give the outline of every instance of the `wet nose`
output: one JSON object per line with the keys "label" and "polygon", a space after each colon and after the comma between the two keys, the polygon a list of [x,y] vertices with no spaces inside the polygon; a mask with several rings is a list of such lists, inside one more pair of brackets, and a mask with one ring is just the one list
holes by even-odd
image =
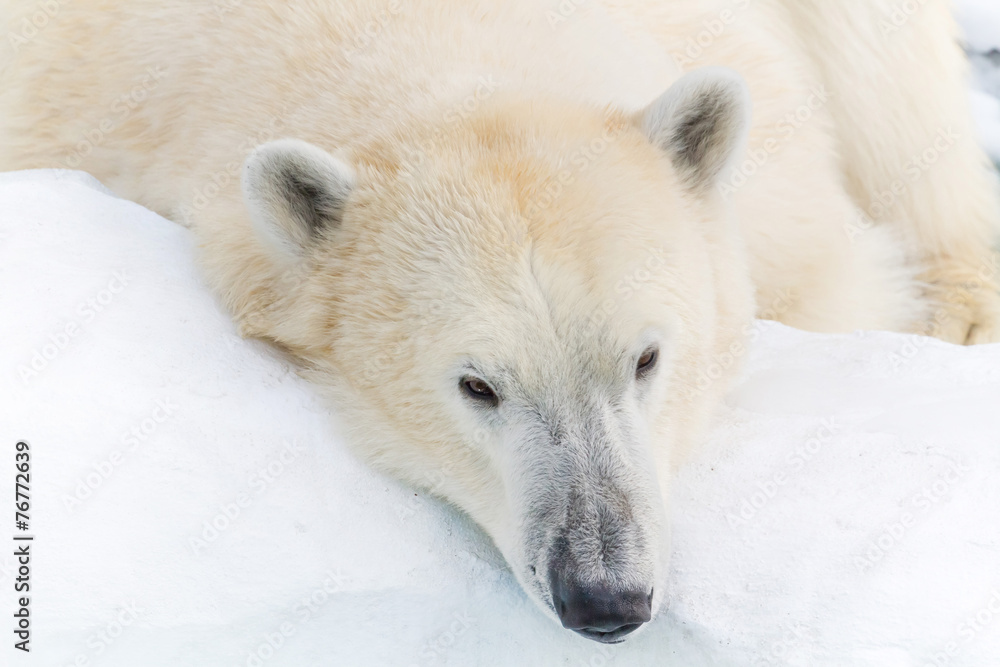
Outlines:
{"label": "wet nose", "polygon": [[619,590],[605,585],[590,585],[566,580],[561,577],[553,577],[551,584],[554,606],[563,626],[591,639],[605,643],[614,643],[650,620],[652,591]]}

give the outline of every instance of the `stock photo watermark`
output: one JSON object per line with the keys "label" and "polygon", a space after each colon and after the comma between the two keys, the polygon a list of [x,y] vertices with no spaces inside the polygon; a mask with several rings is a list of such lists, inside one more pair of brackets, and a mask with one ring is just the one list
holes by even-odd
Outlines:
{"label": "stock photo watermark", "polygon": [[167,75],[166,70],[161,66],[147,67],[139,82],[115,99],[109,107],[108,114],[83,133],[81,139],[75,144],[74,151],[63,160],[63,165],[70,169],[77,169],[92,152],[107,141],[110,135],[120,128],[138,107],[144,103]]}
{"label": "stock photo watermark", "polygon": [[672,56],[676,64],[682,69],[686,69],[693,65],[697,65],[702,56],[726,33],[729,27],[737,22],[745,11],[753,4],[755,0],[733,0],[731,6],[718,11],[714,16],[703,21],[699,30],[684,43],[680,51],[674,52]]}
{"label": "stock photo watermark", "polygon": [[93,463],[90,470],[78,479],[71,493],[65,493],[60,497],[65,509],[72,512],[77,510],[111,479],[117,470],[139,450],[141,446],[148,442],[162,425],[173,417],[178,407],[168,398],[156,400],[152,409],[145,417],[120,436],[119,441],[120,447],[113,450],[105,457]]}
{"label": "stock photo watermark", "polygon": [[854,564],[857,571],[863,575],[885,560],[905,539],[912,531],[931,511],[947,501],[953,488],[972,470],[972,466],[958,462],[952,462],[935,480],[914,491],[909,497],[908,502],[896,517],[883,525],[854,558]]}
{"label": "stock photo watermark", "polygon": [[19,441],[15,444],[14,463],[14,521],[13,552],[17,569],[13,587],[16,605],[14,620],[15,649],[25,652],[30,652],[31,633],[31,568],[34,536],[30,534],[31,522],[31,446],[25,441]]}
{"label": "stock photo watermark", "polygon": [[989,592],[990,597],[978,607],[966,614],[955,628],[954,637],[934,652],[922,663],[920,667],[947,667],[956,658],[984,632],[1000,620],[1000,586],[994,586]]}
{"label": "stock photo watermark", "polygon": [[272,630],[261,636],[259,643],[248,652],[243,663],[246,667],[262,667],[274,657],[282,648],[286,646],[299,631],[319,614],[324,606],[340,592],[344,590],[352,578],[338,569],[326,572],[323,581],[298,602],[291,610],[292,618],[281,622]]}
{"label": "stock photo watermark", "polygon": [[774,128],[775,136],[770,136],[759,146],[755,146],[747,148],[747,157],[730,171],[728,177],[720,182],[717,187],[723,198],[727,200],[748,184],[783,148],[791,143],[802,128],[808,125],[829,102],[831,94],[823,84],[811,88],[802,104],[787,112],[777,123]]}
{"label": "stock photo watermark", "polygon": [[128,286],[132,279],[126,270],[116,270],[103,288],[94,295],[79,302],[74,312],[75,317],[70,319],[48,335],[46,340],[32,351],[29,358],[16,369],[22,385],[26,386],[36,378],[70,346],[98,317],[110,307],[117,298]]}
{"label": "stock photo watermark", "polygon": [[20,21],[15,24],[15,29],[8,32],[8,42],[15,53],[19,53],[21,49],[32,41],[54,20],[61,10],[70,0],[44,0],[35,5],[34,10],[22,17]]}
{"label": "stock photo watermark", "polygon": [[694,383],[687,392],[694,395],[701,395],[722,379],[728,377],[730,373],[750,351],[751,346],[761,337],[766,321],[779,321],[781,317],[792,309],[798,300],[794,292],[783,288],[775,293],[769,305],[758,312],[755,320],[741,329],[741,340],[731,344],[729,349],[713,356],[707,365],[699,371]]}
{"label": "stock photo watermark", "polygon": [[369,48],[382,35],[383,31],[405,11],[406,3],[402,0],[390,0],[379,8],[373,17],[363,23],[359,31],[347,40],[347,45],[340,47],[347,60],[352,60],[355,56]]}
{"label": "stock photo watermark", "polygon": [[892,5],[888,11],[883,11],[884,17],[878,24],[879,31],[883,37],[887,37],[900,31],[912,20],[930,0],[902,0]]}
{"label": "stock photo watermark", "polygon": [[134,601],[130,601],[119,605],[117,609],[109,619],[88,635],[85,645],[85,650],[79,651],[69,663],[62,663],[60,667],[92,667],[98,664],[94,661],[106,653],[125,633],[127,629],[135,625],[140,619],[145,610]]}
{"label": "stock photo watermark", "polygon": [[945,154],[961,140],[962,136],[950,126],[939,129],[931,145],[918,154],[912,156],[903,164],[900,177],[891,182],[886,188],[873,194],[867,210],[856,209],[854,218],[845,223],[844,230],[852,244],[880,220],[889,217],[894,207],[939,161]]}
{"label": "stock photo watermark", "polygon": [[748,527],[766,506],[780,494],[782,490],[789,485],[795,476],[820,456],[824,449],[844,428],[835,418],[826,418],[803,443],[797,444],[787,456],[783,468],[774,471],[763,479],[756,482],[754,490],[740,497],[735,505],[726,513],[726,521],[731,528]]}
{"label": "stock photo watermark", "polygon": [[216,541],[237,522],[242,515],[254,504],[255,499],[264,495],[305,452],[305,448],[293,440],[284,442],[284,446],[277,455],[271,458],[250,475],[247,481],[247,490],[241,492],[230,500],[220,504],[217,512],[211,517],[203,521],[200,532],[188,538],[188,546],[195,557],[206,553],[211,544]]}

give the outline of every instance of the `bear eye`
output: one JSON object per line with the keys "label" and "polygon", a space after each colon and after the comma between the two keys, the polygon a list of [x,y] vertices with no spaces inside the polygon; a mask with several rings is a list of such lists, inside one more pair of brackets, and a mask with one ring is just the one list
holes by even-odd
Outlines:
{"label": "bear eye", "polygon": [[495,391],[484,380],[475,377],[467,376],[462,379],[461,386],[466,395],[475,400],[487,403],[493,406],[497,405],[499,401]]}
{"label": "bear eye", "polygon": [[640,379],[647,375],[655,368],[658,358],[658,350],[655,348],[649,348],[641,355],[637,362],[636,371],[636,377]]}

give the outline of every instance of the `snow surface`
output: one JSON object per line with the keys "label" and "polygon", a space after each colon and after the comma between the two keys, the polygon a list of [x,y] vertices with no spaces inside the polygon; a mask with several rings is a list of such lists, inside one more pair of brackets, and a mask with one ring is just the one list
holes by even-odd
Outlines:
{"label": "snow surface", "polygon": [[[486,536],[458,511],[369,470],[345,451],[330,413],[288,363],[264,344],[243,340],[196,273],[191,233],[109,192],[79,172],[40,171],[0,175],[0,442],[0,499],[13,499],[13,442],[24,437],[33,447],[32,655],[0,645],[0,666],[382,666],[490,665],[643,666],[775,665],[984,666],[1000,661],[1000,346],[961,348],[925,338],[882,333],[827,337],[760,322],[743,382],[721,409],[707,444],[677,482],[672,512],[675,544],[668,610],[628,643],[608,648],[577,637],[545,618],[523,594]],[[957,3],[975,48],[984,54],[1000,42],[1000,16],[986,30],[984,17],[997,8],[991,0]],[[4,615],[13,612],[14,550],[0,545],[0,598]],[[995,154],[1000,159],[1000,102],[980,95],[980,126],[997,137]]]}
{"label": "snow surface", "polygon": [[[984,665],[1000,656],[1000,594],[1000,345],[967,349],[922,338],[881,333],[824,337],[762,322],[743,383],[724,408],[703,455],[685,470],[676,488],[675,541],[670,608],[648,630],[622,646],[602,647],[561,629],[530,604],[485,536],[460,513],[370,471],[346,453],[328,413],[289,365],[263,344],[244,341],[196,275],[190,232],[107,192],[88,177],[72,172],[23,172],[0,176],[0,312],[5,313],[0,354],[0,434],[10,461],[0,479],[0,498],[12,499],[13,442],[24,437],[33,446],[34,655],[3,664],[71,665],[81,657],[96,665],[718,665],[783,664],[918,665],[955,642],[953,665]],[[15,563],[6,548],[0,558],[0,587],[9,601]],[[989,623],[969,637],[963,624],[983,609]]]}
{"label": "snow surface", "polygon": [[981,139],[985,148],[989,151],[995,162],[1000,166],[1000,2],[996,0],[954,0],[956,15],[963,28],[967,50],[969,54],[973,75],[972,103]]}
{"label": "snow surface", "polygon": [[976,52],[983,53],[1000,47],[1000,5],[994,0],[954,0],[953,5],[956,16],[963,29],[965,36],[965,40],[970,49]]}

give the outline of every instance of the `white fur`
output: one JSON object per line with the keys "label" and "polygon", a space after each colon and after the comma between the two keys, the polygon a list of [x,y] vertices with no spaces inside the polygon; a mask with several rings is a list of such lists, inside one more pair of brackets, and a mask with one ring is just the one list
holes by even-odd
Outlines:
{"label": "white fur", "polygon": [[[119,193],[192,227],[200,239],[204,268],[245,334],[267,338],[294,354],[352,428],[352,445],[373,464],[455,502],[490,532],[528,593],[552,615],[544,564],[556,534],[571,535],[581,578],[617,585],[653,586],[655,607],[664,602],[668,528],[661,520],[673,468],[691,445],[739,366],[754,313],[815,331],[922,330],[959,343],[1000,339],[1000,301],[993,250],[1000,216],[994,181],[973,138],[962,80],[964,68],[945,0],[930,0],[898,31],[879,30],[891,0],[605,0],[580,4],[515,0],[284,2],[210,6],[193,0],[107,2],[70,2],[30,41],[0,55],[0,168],[67,166],[88,170]],[[334,224],[309,234],[270,187],[283,159],[303,166],[347,199]],[[713,88],[733,103],[694,173],[680,165],[677,112]],[[460,387],[470,373],[496,384],[503,398],[495,409],[471,402]],[[617,506],[619,555],[600,561],[598,515]],[[654,342],[662,355],[655,373],[641,382],[634,377],[634,361]],[[15,30],[34,2],[0,2],[0,27]],[[938,145],[936,163],[914,175],[909,159]]]}
{"label": "white fur", "polygon": [[[281,180],[288,177],[288,172],[293,172],[324,189],[324,196],[337,203],[346,202],[355,184],[355,177],[352,169],[324,151],[304,142],[286,139],[268,143],[255,148],[244,164],[242,179],[244,201],[255,230],[277,263],[292,263],[302,258],[317,229],[310,229],[310,222],[290,211]],[[339,225],[339,218],[323,221],[313,221],[313,225]],[[337,217],[337,212],[331,211],[331,217]]]}

